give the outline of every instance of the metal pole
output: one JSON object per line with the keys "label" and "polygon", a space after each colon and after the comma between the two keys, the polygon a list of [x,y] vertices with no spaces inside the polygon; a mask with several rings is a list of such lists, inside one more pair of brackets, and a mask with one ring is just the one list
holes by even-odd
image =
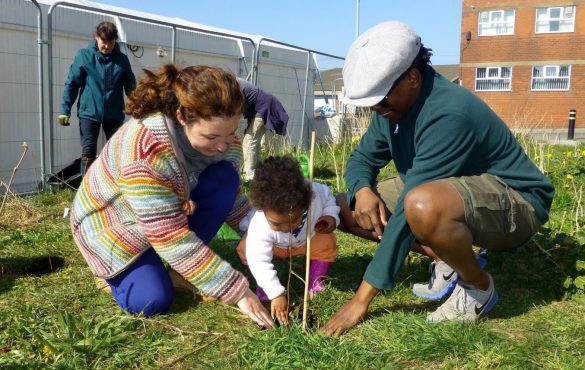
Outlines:
{"label": "metal pole", "polygon": [[174,65],[175,62],[176,54],[176,27],[173,26],[172,29],[172,42],[171,61]]}
{"label": "metal pole", "polygon": [[301,133],[300,140],[301,138],[301,143],[302,144],[304,149],[304,143],[305,139],[304,134],[304,128],[306,112],[306,105],[308,89],[309,77],[309,68],[310,64],[311,52],[308,52],[307,57],[306,75],[305,84],[304,94],[302,108],[303,106],[302,113],[301,129]]}
{"label": "metal pole", "polygon": [[317,67],[315,70],[320,83],[320,84],[326,104],[329,105],[329,100],[326,93],[323,82],[320,72],[319,68]]}
{"label": "metal pole", "polygon": [[260,38],[257,43],[254,50],[254,57],[251,81],[253,85],[258,86],[257,84],[258,76],[259,63],[260,51],[261,44],[264,39],[265,38]]}
{"label": "metal pole", "polygon": [[[257,49],[259,49],[259,45],[258,45],[252,41],[252,43],[251,41],[253,47],[252,58],[251,64],[252,64],[251,76],[250,76],[252,81],[255,81],[256,77],[257,67]],[[245,54],[244,57],[245,59]]]}
{"label": "metal pole", "polygon": [[332,98],[334,101],[334,108],[337,112],[338,106],[338,101],[336,91],[337,93],[336,86],[336,81],[343,81],[343,78],[337,78],[332,81]]}
{"label": "metal pole", "polygon": [[569,113],[569,117],[568,136],[568,140],[573,140],[574,138],[575,125],[576,117],[576,111],[575,109],[571,109]]}
{"label": "metal pole", "polygon": [[47,23],[48,35],[47,39],[48,43],[47,63],[48,77],[48,115],[49,133],[48,142],[49,164],[48,173],[53,174],[54,157],[53,148],[53,126],[54,122],[53,115],[53,66],[53,34],[52,11],[57,4],[53,4],[47,13]]}
{"label": "metal pole", "polygon": [[360,0],[356,0],[356,39],[358,38],[359,34],[359,27],[360,9]]}
{"label": "metal pole", "polygon": [[42,23],[42,11],[40,6],[36,0],[32,0],[38,11],[38,30],[37,28],[38,37],[37,41],[38,47],[38,65],[39,87],[39,115],[40,151],[41,173],[41,188],[45,188],[45,156],[44,133],[44,91],[43,68],[43,50],[42,46],[44,42],[42,38],[43,34]]}
{"label": "metal pole", "polygon": [[345,117],[339,109],[341,105],[338,99],[336,87],[336,81],[341,81],[344,79],[342,78],[337,78],[332,81],[333,88],[332,86],[332,97],[334,104],[334,109],[337,115],[338,121],[339,122],[338,129],[338,134],[337,143],[341,143],[344,135],[343,131],[344,125],[343,126],[343,121]]}

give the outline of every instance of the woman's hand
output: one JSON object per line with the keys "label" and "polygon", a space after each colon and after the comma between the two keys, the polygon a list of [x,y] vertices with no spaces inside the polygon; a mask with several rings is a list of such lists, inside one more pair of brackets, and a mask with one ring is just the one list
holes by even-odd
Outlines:
{"label": "woman's hand", "polygon": [[387,218],[385,204],[370,188],[365,187],[357,191],[356,196],[355,195],[356,200],[355,204],[354,217],[358,225],[365,230],[372,230],[378,239],[382,239],[382,235],[384,230],[384,227],[387,223]]}
{"label": "woman's hand", "polygon": [[336,222],[334,217],[327,215],[325,216],[320,217],[315,225],[315,231],[318,233],[324,234],[331,233],[335,230],[336,226]]}
{"label": "woman's hand", "polygon": [[246,292],[242,298],[237,302],[237,306],[238,306],[241,312],[245,314],[253,320],[259,325],[264,328],[270,328],[273,326],[273,322],[270,317],[266,309],[259,300],[257,296],[248,288]]}
{"label": "woman's hand", "polygon": [[[241,262],[244,266],[248,266],[246,255],[245,243],[239,242],[236,248],[236,251],[241,261]],[[247,233],[244,233],[244,234],[241,238],[242,241],[245,242],[247,238]]]}
{"label": "woman's hand", "polygon": [[194,201],[190,200],[186,201],[185,201],[183,205],[183,211],[187,216],[192,215],[195,211],[197,207],[196,203]]}
{"label": "woman's hand", "polygon": [[278,320],[279,323],[286,326],[289,326],[288,306],[288,302],[284,293],[271,301],[271,315],[274,320]]}

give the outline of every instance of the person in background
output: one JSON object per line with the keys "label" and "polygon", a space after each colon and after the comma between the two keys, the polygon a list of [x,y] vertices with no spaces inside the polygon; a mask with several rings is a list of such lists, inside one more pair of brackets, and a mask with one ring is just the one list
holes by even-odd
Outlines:
{"label": "person in background", "polygon": [[[381,289],[389,290],[394,287],[396,275],[410,250],[420,251],[429,256],[442,268],[440,276],[434,270],[428,283],[414,285],[415,292],[432,294],[432,299],[448,298],[426,320],[432,323],[447,321],[473,321],[487,314],[499,299],[492,276],[482,269],[471,246],[475,245],[490,250],[505,250],[519,247],[529,240],[547,220],[554,193],[552,184],[529,158],[508,127],[484,102],[466,89],[446,80],[430,66],[430,50],[424,47],[418,34],[406,24],[392,21],[382,23],[363,33],[350,47],[343,68],[346,103],[371,108],[373,114],[367,130],[348,160],[345,178],[348,190],[347,197],[340,197],[342,220],[341,229],[381,241],[356,293],[321,329],[327,335],[336,336],[355,325],[364,317],[372,300]],[[390,161],[394,161],[399,177],[377,181],[377,175]],[[444,284],[452,279],[457,282],[451,291]]]}
{"label": "person in background", "polygon": [[101,126],[108,140],[122,124],[125,118],[124,111],[124,92],[128,97],[135,87],[136,81],[128,57],[121,52],[117,43],[118,33],[116,26],[110,22],[101,22],[97,27],[94,33],[94,38],[87,47],[78,51],[71,66],[65,84],[58,122],[64,126],[70,125],[71,108],[78,97],[77,107],[82,151],[81,156],[80,171],[83,177],[97,156],[97,143]]}
{"label": "person in background", "polygon": [[[256,293],[261,301],[271,301],[271,317],[284,325],[289,325],[288,312],[289,304],[284,286],[280,282],[272,262],[273,258],[286,259],[306,254],[307,227],[310,231],[311,241],[310,270],[308,283],[310,296],[316,294],[324,289],[324,278],[328,271],[330,263],[334,261],[338,252],[334,231],[339,223],[339,210],[334,197],[327,186],[313,181],[311,188],[301,172],[298,161],[290,157],[269,157],[258,165],[254,179],[250,184],[250,199],[256,210],[250,221],[247,233],[238,244],[237,251],[243,263],[248,265],[257,283]],[[311,220],[308,219],[308,206],[311,206]]]}
{"label": "person in background", "polygon": [[276,97],[266,91],[259,88],[250,83],[246,80],[238,77],[238,82],[241,88],[245,98],[245,108],[244,117],[247,121],[247,125],[244,133],[243,141],[244,161],[244,180],[251,180],[254,176],[254,171],[260,159],[261,145],[262,138],[268,129],[279,135],[285,135],[289,117],[282,104]]}
{"label": "person in background", "polygon": [[251,290],[245,277],[215,253],[208,245],[223,223],[236,227],[251,208],[241,191],[238,169],[241,163],[241,147],[234,136],[245,103],[235,76],[230,72],[207,66],[193,66],[182,69],[168,63],[155,73],[144,69],[144,76],[128,100],[126,110],[133,118],[120,128],[107,143],[98,159],[89,169],[74,199],[71,211],[71,226],[74,240],[95,276],[105,279],[116,302],[127,312],[149,316],[168,312],[174,297],[173,281],[178,286],[189,283],[203,295],[217,298],[228,304],[237,304],[241,311],[263,327],[272,327],[272,322],[267,311]]}

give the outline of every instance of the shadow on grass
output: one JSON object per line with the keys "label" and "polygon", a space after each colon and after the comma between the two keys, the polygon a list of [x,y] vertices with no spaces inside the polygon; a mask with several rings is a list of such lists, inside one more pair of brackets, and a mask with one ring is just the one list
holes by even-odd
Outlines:
{"label": "shadow on grass", "polygon": [[6,257],[0,258],[0,294],[11,289],[14,284],[15,279],[22,276],[41,276],[56,272],[62,268],[64,264],[64,258],[60,256],[42,255],[44,256],[26,257]]}
{"label": "shadow on grass", "polygon": [[398,312],[412,314],[420,314],[424,316],[432,312],[439,306],[441,302],[429,300],[420,300],[406,303],[402,302],[401,303],[391,304],[386,308],[377,308],[368,312],[366,318],[373,318],[377,317],[382,316],[391,312]]}
{"label": "shadow on grass", "polygon": [[[535,306],[543,305],[562,299],[568,291],[564,285],[567,277],[573,277],[577,275],[575,261],[585,259],[585,250],[576,239],[566,234],[555,234],[543,227],[540,232],[527,244],[517,249],[509,251],[488,251],[486,255],[488,262],[485,270],[493,276],[500,299],[489,316],[495,318],[507,318],[517,316],[525,313]],[[390,304],[388,308],[371,311],[368,316],[374,316],[397,310],[405,312],[432,312],[442,301],[427,301],[417,298],[409,291],[413,283],[426,281],[429,279],[427,258],[415,256],[406,260],[395,281],[403,286],[406,291],[400,293],[405,297],[396,298],[399,302]],[[375,250],[375,245],[371,249],[350,255],[341,255],[330,267],[327,283],[336,290],[342,292],[352,292],[356,291]],[[237,240],[216,240],[214,250],[250,279],[252,290],[256,286],[248,268],[241,263],[235,251]],[[288,261],[274,261],[282,284],[286,285],[288,274]],[[291,294],[302,297],[304,286],[301,280],[293,276],[291,283]],[[304,278],[304,257],[293,259],[292,268],[297,274]]]}
{"label": "shadow on grass", "polygon": [[535,306],[540,306],[562,299],[571,292],[564,286],[567,278],[576,276],[576,261],[585,258],[585,250],[575,238],[563,233],[555,234],[544,228],[527,244],[515,250],[507,251],[488,251],[488,264],[485,269],[492,274],[500,297],[499,301],[490,315],[495,318],[506,318],[515,316],[525,313]]}
{"label": "shadow on grass", "polygon": [[[487,251],[486,257],[489,262],[484,269],[493,276],[500,299],[488,317],[495,318],[509,318],[524,314],[536,306],[546,305],[552,302],[561,300],[570,293],[565,284],[568,277],[574,277],[579,273],[576,269],[576,261],[585,258],[585,250],[575,238],[566,234],[554,234],[544,227],[532,240],[521,247],[514,250],[504,251]],[[417,258],[410,263],[405,263],[397,277],[397,283],[404,285],[408,291],[414,282],[428,281],[427,262],[426,258]],[[413,301],[394,303],[387,308],[391,311],[414,312],[433,312],[443,301],[426,301],[412,296]],[[370,315],[383,314],[385,310],[379,310],[370,313]]]}
{"label": "shadow on grass", "polygon": [[171,314],[177,314],[182,313],[195,308],[202,302],[201,296],[194,297],[190,294],[186,293],[178,293],[176,292],[171,306],[168,313]]}

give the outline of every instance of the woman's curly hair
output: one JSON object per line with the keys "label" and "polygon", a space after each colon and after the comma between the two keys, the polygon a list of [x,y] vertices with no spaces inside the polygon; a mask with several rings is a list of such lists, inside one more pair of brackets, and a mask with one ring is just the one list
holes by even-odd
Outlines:
{"label": "woman's curly hair", "polygon": [[213,117],[230,117],[242,114],[244,107],[244,98],[235,76],[231,72],[215,67],[201,65],[197,66],[190,66],[182,69],[172,64],[167,64],[160,67],[158,71],[154,72],[144,69],[144,76],[139,82],[137,87],[130,96],[126,105],[125,112],[137,119],[160,112],[171,118],[175,118],[175,113],[179,108],[188,123],[195,122],[201,119],[207,120]]}
{"label": "woman's curly hair", "polygon": [[301,208],[303,209],[308,207],[312,196],[308,182],[304,178],[300,168],[299,162],[294,158],[287,156],[278,157],[270,156],[258,165],[254,172],[254,178],[250,185],[250,199],[253,206],[261,210],[268,210],[281,214],[290,214],[293,210]]}

